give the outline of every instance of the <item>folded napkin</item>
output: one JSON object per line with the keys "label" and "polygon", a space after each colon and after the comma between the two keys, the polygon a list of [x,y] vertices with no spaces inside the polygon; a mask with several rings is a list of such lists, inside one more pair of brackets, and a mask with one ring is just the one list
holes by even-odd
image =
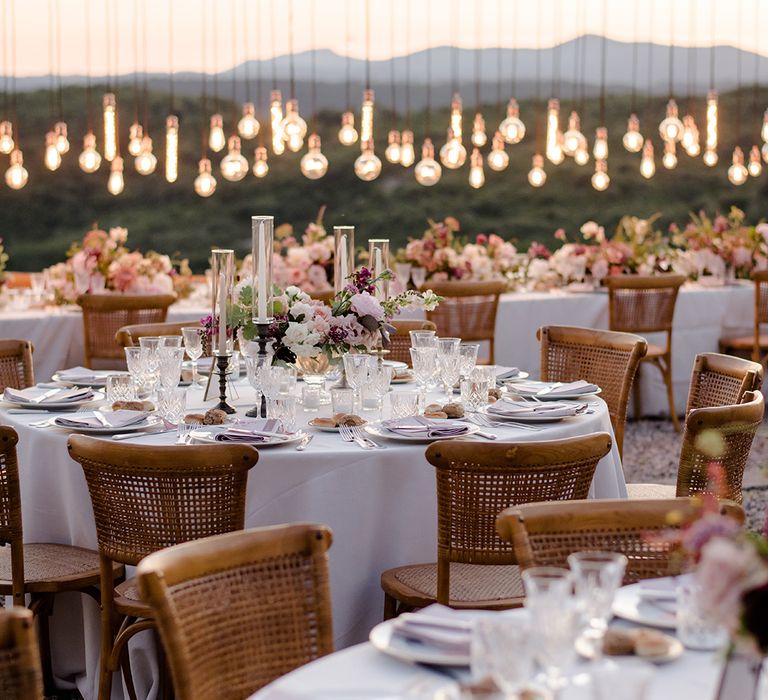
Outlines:
{"label": "folded napkin", "polygon": [[407,436],[436,438],[437,437],[450,437],[462,435],[468,433],[468,425],[457,423],[449,423],[427,419],[421,416],[412,416],[406,418],[386,420],[382,424],[386,429],[397,434]]}
{"label": "folded napkin", "polygon": [[103,422],[97,418],[95,413],[84,413],[69,417],[59,416],[54,421],[55,424],[62,427],[75,428],[97,428],[101,427],[122,428],[141,424],[146,421],[150,413],[125,410],[117,410],[119,411],[99,413],[105,421]]}
{"label": "folded napkin", "polygon": [[438,604],[433,604],[417,612],[401,614],[393,623],[393,634],[408,640],[421,643],[446,652],[466,656],[470,654],[472,630],[472,622],[458,615],[454,610]]}
{"label": "folded napkin", "polygon": [[503,381],[515,378],[520,374],[520,369],[516,367],[513,367],[508,370],[504,372],[497,374],[496,381]]}
{"label": "folded napkin", "polygon": [[275,419],[260,419],[260,420],[245,422],[229,428],[224,432],[216,434],[215,440],[221,442],[254,443],[263,443],[278,439],[284,440],[288,438],[288,433],[284,429],[282,422]]}
{"label": "folded napkin", "polygon": [[73,368],[58,370],[56,374],[58,375],[59,379],[69,382],[76,383],[91,383],[95,381],[105,380],[108,375],[116,372],[105,371],[97,372],[88,368],[78,366]]}
{"label": "folded napkin", "polygon": [[599,390],[598,386],[583,380],[577,380],[577,381],[555,385],[550,388],[542,390],[538,395],[557,396],[578,396],[587,393],[593,393]]}
{"label": "folded napkin", "polygon": [[638,583],[636,591],[638,596],[642,599],[676,601],[677,595],[677,588],[693,578],[693,574],[685,574],[680,576],[651,579],[647,579]]}
{"label": "folded napkin", "polygon": [[494,414],[511,417],[566,417],[578,415],[588,409],[587,403],[570,403],[556,402],[536,403],[525,401],[516,401],[506,398],[488,406],[487,411]]}
{"label": "folded napkin", "polygon": [[73,403],[91,400],[94,395],[91,389],[75,389],[69,390],[63,389],[59,389],[49,395],[45,396],[49,391],[53,392],[53,388],[47,391],[41,391],[35,388],[16,390],[12,388],[6,388],[3,393],[3,399],[7,402],[44,404],[49,403]]}

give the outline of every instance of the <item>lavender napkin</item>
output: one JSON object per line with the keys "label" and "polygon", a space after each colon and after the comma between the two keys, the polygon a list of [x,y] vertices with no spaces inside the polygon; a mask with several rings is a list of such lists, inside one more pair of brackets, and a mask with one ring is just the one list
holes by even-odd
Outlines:
{"label": "lavender napkin", "polygon": [[432,438],[443,437],[450,437],[462,435],[468,433],[468,426],[463,424],[446,422],[427,419],[421,416],[412,416],[406,418],[386,420],[382,424],[385,428],[391,432],[405,436],[424,437]]}
{"label": "lavender napkin", "polygon": [[225,432],[219,433],[215,436],[215,440],[221,442],[254,443],[263,443],[272,441],[276,439],[281,440],[287,439],[288,434],[285,430],[281,421],[274,419],[261,419],[253,421],[245,422],[229,428]]}
{"label": "lavender napkin", "polygon": [[75,414],[75,416],[69,417],[59,416],[53,421],[57,426],[71,428],[98,428],[102,427],[121,428],[137,425],[144,423],[150,413],[125,410],[118,410],[118,411],[99,413],[107,424],[106,426],[94,413]]}
{"label": "lavender napkin", "polygon": [[487,407],[488,413],[509,417],[565,417],[574,416],[584,412],[588,408],[587,404],[581,403],[548,402],[536,403],[524,401],[516,401],[505,398]]}
{"label": "lavender napkin", "polygon": [[589,393],[593,393],[599,390],[598,386],[583,380],[579,380],[571,382],[553,386],[540,392],[539,395],[556,396],[564,397],[567,396],[577,396]]}
{"label": "lavender napkin", "polygon": [[466,656],[470,653],[472,629],[472,622],[458,615],[454,610],[438,604],[434,604],[414,613],[405,613],[396,618],[393,624],[393,633],[410,641],[415,641],[446,652]]}
{"label": "lavender napkin", "polygon": [[506,380],[512,379],[516,377],[521,373],[518,367],[513,367],[508,370],[504,372],[497,374],[496,381],[502,382]]}
{"label": "lavender napkin", "polygon": [[96,371],[83,367],[78,366],[73,368],[58,370],[56,373],[59,379],[68,382],[76,384],[84,384],[105,383],[108,375],[121,372],[109,371]]}
{"label": "lavender napkin", "polygon": [[17,403],[37,403],[41,404],[52,403],[64,403],[86,401],[91,400],[94,395],[92,389],[61,389],[41,400],[39,399],[48,392],[35,388],[31,388],[20,390],[16,390],[9,387],[4,390],[3,397],[5,401]]}

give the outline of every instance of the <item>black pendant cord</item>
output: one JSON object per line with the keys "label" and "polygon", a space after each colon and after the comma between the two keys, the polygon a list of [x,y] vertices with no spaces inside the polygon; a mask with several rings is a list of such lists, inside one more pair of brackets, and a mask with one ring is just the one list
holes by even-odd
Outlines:
{"label": "black pendant cord", "polygon": [[431,138],[432,121],[431,110],[431,89],[432,67],[431,27],[431,0],[427,0],[426,5],[427,9],[426,14],[426,37],[427,41],[426,58],[426,98],[425,121],[425,138]]}
{"label": "black pendant cord", "polygon": [[578,111],[580,115],[584,116],[585,96],[586,66],[587,44],[587,20],[586,3],[583,0],[580,7],[581,41],[579,62],[579,75],[578,86],[579,90]]}
{"label": "black pendant cord", "polygon": [[[119,27],[119,12],[117,4],[112,17],[114,24],[114,33],[112,34],[114,43],[114,69],[113,73],[114,77],[114,90],[116,94],[119,88],[119,36],[120,32]],[[116,158],[121,158],[121,147],[119,110],[116,106],[115,113],[115,154]]]}
{"label": "black pendant cord", "polygon": [[110,19],[112,4],[111,0],[105,0],[105,30],[104,34],[106,47],[106,74],[105,78],[106,82],[106,92],[110,93],[113,91],[111,70],[112,68],[112,47],[113,49],[111,38],[111,17]]}
{"label": "black pendant cord", "polygon": [[272,89],[274,90],[278,89],[277,69],[277,51],[276,16],[275,3],[271,4],[270,21],[271,55],[272,53],[271,64]]}
{"label": "black pendant cord", "polygon": [[207,119],[208,103],[207,92],[207,30],[206,5],[202,2],[201,45],[202,71],[201,72],[201,159],[207,158],[207,140],[206,136],[208,120]]}
{"label": "black pendant cord", "polygon": [[513,6],[514,10],[513,15],[513,45],[511,53],[511,72],[510,97],[515,97],[516,95],[518,76],[517,77],[518,58],[519,34],[518,30],[519,24],[519,6],[520,0],[513,0]]}
{"label": "black pendant cord", "polygon": [[481,109],[481,67],[482,51],[481,47],[482,37],[482,16],[480,11],[481,7],[481,3],[477,3],[475,15],[475,50],[474,54],[475,84],[475,113],[480,113]]}
{"label": "black pendant cord", "polygon": [[741,4],[739,4],[738,19],[738,34],[739,39],[736,46],[737,60],[736,109],[736,119],[735,140],[736,146],[740,143],[742,135],[741,133],[742,127],[742,88],[743,82],[742,69],[743,59],[742,61],[743,47],[742,33],[743,27],[743,9]]}
{"label": "black pendant cord", "polygon": [[636,2],[634,16],[634,37],[632,59],[632,83],[631,90],[630,113],[635,115],[637,111],[637,84],[638,70],[639,48],[638,33],[639,35],[639,13],[641,3]]}
{"label": "black pendant cord", "polygon": [[11,47],[10,54],[11,76],[10,102],[11,108],[11,118],[15,131],[15,139],[16,149],[20,150],[20,125],[18,120],[17,107],[17,67],[16,58],[17,54],[16,37],[16,17],[15,0],[9,0],[10,6],[10,13],[9,29],[11,38],[10,43]]}
{"label": "black pendant cord", "polygon": [[139,30],[139,12],[140,6],[138,2],[134,2],[132,16],[132,37],[134,65],[133,84],[133,123],[139,123],[140,96],[139,75],[140,75],[139,42],[138,36]]}
{"label": "black pendant cord", "polygon": [[90,0],[85,0],[84,4],[85,14],[84,20],[85,36],[85,52],[86,74],[85,78],[86,82],[85,96],[86,98],[86,129],[87,133],[91,133],[93,129],[92,94],[92,80],[91,49],[91,29],[90,6]]}
{"label": "black pendant cord", "polygon": [[316,47],[317,43],[316,30],[316,0],[310,0],[310,12],[311,54],[311,98],[310,102],[311,112],[311,132],[317,134],[318,125],[317,112],[316,69]]}
{"label": "black pendant cord", "polygon": [[294,47],[294,0],[289,0],[288,5],[288,29],[289,51],[289,69],[290,91],[290,98],[295,98],[295,70]]}
{"label": "black pendant cord", "polygon": [[370,0],[365,0],[365,89],[371,89],[370,55]]}
{"label": "black pendant cord", "polygon": [[406,21],[405,32],[406,48],[405,71],[405,128],[410,131],[412,127],[411,102],[411,26],[410,8],[412,3],[406,2]]}
{"label": "black pendant cord", "polygon": [[718,0],[712,0],[711,9],[711,25],[710,30],[711,34],[710,49],[710,90],[713,91],[716,89],[716,81],[715,77],[716,63],[715,59],[716,49],[715,43],[716,37],[716,9]]}
{"label": "black pendant cord", "polygon": [[214,6],[212,14],[212,33],[213,37],[212,42],[213,81],[214,103],[214,110],[216,114],[220,113],[219,79],[218,72],[218,15],[217,8]]}
{"label": "black pendant cord", "polygon": [[[263,83],[262,66],[263,60],[262,45],[260,27],[261,29],[261,3],[256,2],[256,21],[254,26],[259,27],[259,34],[257,44],[257,54],[256,59],[257,65],[256,88],[256,97],[257,111],[262,110],[262,97]],[[262,124],[257,136],[257,143],[258,147],[262,147],[264,143],[264,127]],[[246,19],[245,9],[247,5],[247,0],[243,0],[244,23],[248,26]],[[246,66],[248,59],[246,55]]]}
{"label": "black pendant cord", "polygon": [[459,7],[458,0],[452,0],[451,11],[451,89],[452,93],[451,98],[459,92],[460,81],[459,72],[458,25],[459,21],[458,17],[459,13]]}
{"label": "black pendant cord", "polygon": [[669,9],[670,30],[668,59],[669,69],[669,77],[668,98],[671,100],[674,96],[674,17],[674,2]]}
{"label": "black pendant cord", "polygon": [[599,113],[599,127],[606,127],[605,96],[606,90],[607,36],[607,0],[603,0],[602,5],[602,27],[601,50],[601,77],[600,90]]}
{"label": "black pendant cord", "polygon": [[2,60],[2,74],[3,78],[2,87],[2,111],[0,111],[0,120],[6,119],[8,114],[8,76],[9,72],[8,68],[7,47],[8,43],[5,29],[8,25],[7,16],[7,4],[6,0],[0,0],[0,29],[1,27],[0,37],[2,40],[2,52],[0,56]]}
{"label": "black pendant cord", "polygon": [[347,111],[352,111],[351,92],[351,67],[350,44],[350,28],[351,0],[346,0],[345,15],[345,99],[346,107]]}
{"label": "black pendant cord", "polygon": [[232,67],[231,92],[233,123],[232,133],[236,134],[240,114],[237,105],[237,79],[236,75],[237,57],[237,21],[236,0],[231,0],[231,9],[232,31],[231,35],[232,39],[231,43],[232,53]]}
{"label": "black pendant cord", "polygon": [[[253,94],[250,75],[250,70],[249,31],[250,27],[247,10],[248,6],[247,0],[242,0],[241,6],[241,10],[243,53],[244,58],[243,62],[245,87],[244,88],[244,102],[250,101]],[[260,101],[257,100],[257,104],[260,106]]]}
{"label": "black pendant cord", "polygon": [[143,83],[142,92],[143,126],[143,134],[148,137],[150,133],[149,104],[148,75],[147,42],[147,0],[142,0],[142,79]]}
{"label": "black pendant cord", "polygon": [[[542,21],[541,14],[541,6],[537,4],[536,23],[535,69],[535,90],[534,115],[541,109],[544,113],[546,120],[546,105],[542,105],[541,90],[541,27]],[[544,137],[540,119],[535,118],[535,151],[537,155],[543,153]]]}
{"label": "black pendant cord", "polygon": [[394,130],[397,128],[397,122],[398,118],[397,107],[396,80],[395,65],[395,0],[391,0],[390,9],[390,77],[391,99],[392,121]]}
{"label": "black pendant cord", "polygon": [[552,65],[551,76],[550,97],[554,98],[559,95],[559,76],[557,68],[558,58],[560,52],[561,18],[561,13],[560,0],[554,0],[553,40]]}
{"label": "black pendant cord", "polygon": [[175,114],[175,80],[174,57],[174,17],[173,6],[174,0],[168,0],[168,50],[169,72],[169,114]]}
{"label": "black pendant cord", "polygon": [[689,36],[687,58],[687,86],[686,113],[692,116],[694,115],[694,97],[697,68],[697,56],[696,58],[697,48],[694,39],[696,28],[696,14],[692,12],[689,18]]}
{"label": "black pendant cord", "polygon": [[[646,104],[647,121],[650,125],[653,121],[654,116],[653,101],[653,68],[654,64],[653,55],[653,45],[650,41],[648,43],[647,70]],[[652,30],[654,26],[654,2],[652,0],[648,3],[649,7],[649,30]],[[652,132],[650,132],[646,138],[650,139]]]}
{"label": "black pendant cord", "polygon": [[48,0],[48,36],[49,84],[48,96],[49,108],[49,119],[52,125],[55,120],[55,100],[56,90],[54,60],[54,12],[53,8],[54,0]]}
{"label": "black pendant cord", "polygon": [[[761,139],[761,118],[759,104],[759,74],[760,56],[756,52],[754,55],[754,69],[752,99],[752,105],[753,119],[755,120],[756,134],[755,145],[759,144]],[[756,1],[755,6],[754,28],[755,32],[755,45],[760,46],[760,3]]]}
{"label": "black pendant cord", "polygon": [[497,0],[496,15],[497,20],[496,51],[496,69],[497,79],[496,102],[495,109],[496,115],[499,120],[503,119],[502,102],[502,76],[503,62],[502,39],[503,9],[502,0]]}

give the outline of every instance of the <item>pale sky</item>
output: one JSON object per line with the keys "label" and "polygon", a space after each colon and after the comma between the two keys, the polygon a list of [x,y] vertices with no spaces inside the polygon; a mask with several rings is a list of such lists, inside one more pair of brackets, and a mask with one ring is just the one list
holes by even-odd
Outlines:
{"label": "pale sky", "polygon": [[[313,48],[310,17],[313,2],[316,8],[315,47],[365,58],[365,6],[370,2],[371,59],[384,59],[434,46],[456,44],[465,48],[498,46],[500,25],[502,47],[550,46],[585,33],[603,33],[603,4],[607,6],[606,35],[616,40],[630,42],[636,40],[667,44],[674,26],[674,43],[681,46],[711,44],[714,12],[715,41],[768,55],[767,45],[759,46],[756,27],[768,25],[768,0],[294,0],[294,51],[299,52]],[[49,5],[61,7],[61,74],[83,74],[86,70],[86,6],[90,6],[92,75],[106,75],[109,53],[112,57],[111,73],[129,73],[141,67],[141,49],[137,67],[134,48],[134,15],[146,5],[150,21],[147,28],[147,63],[149,72],[167,72],[170,66],[169,15],[173,11],[173,66],[176,71],[202,71],[202,21],[205,12],[208,27],[207,72],[222,71],[247,58],[254,59],[289,53],[289,0],[0,0],[0,10],[16,5],[17,75],[46,75],[50,72],[49,45],[50,18]],[[10,62],[10,26],[1,20],[0,75]],[[244,47],[243,14],[246,7],[248,23],[248,52]],[[216,59],[213,53],[214,25],[219,49]],[[274,50],[271,26],[274,15],[276,46]],[[393,16],[395,20],[394,42],[390,41]],[[452,20],[454,7],[458,7],[458,22]],[[431,28],[427,31],[427,13],[431,12]],[[107,30],[107,14],[112,15],[111,29]],[[457,42],[453,42],[455,25],[459,27]],[[349,44],[346,38],[347,19],[350,27]],[[139,47],[143,22],[139,19]],[[410,17],[410,41],[406,28]],[[113,37],[109,52],[107,37]]]}

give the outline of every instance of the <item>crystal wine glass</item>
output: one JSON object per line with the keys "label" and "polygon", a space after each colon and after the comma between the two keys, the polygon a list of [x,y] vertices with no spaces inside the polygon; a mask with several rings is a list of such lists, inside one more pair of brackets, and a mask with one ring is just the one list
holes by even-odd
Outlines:
{"label": "crystal wine glass", "polygon": [[437,345],[437,339],[436,332],[432,330],[411,330],[409,333],[412,348],[413,347],[419,348],[424,347],[431,347],[436,349]]}
{"label": "crystal wine glass", "polygon": [[509,700],[515,700],[521,697],[520,693],[525,690],[532,678],[534,670],[534,662],[532,650],[528,641],[531,630],[529,623],[502,613],[480,618],[474,621],[471,639],[471,671],[474,682],[479,684],[489,680],[493,681]]}
{"label": "crystal wine glass", "polygon": [[183,327],[181,330],[186,353],[192,362],[192,384],[196,387],[198,380],[198,375],[197,362],[203,353],[202,340],[202,335],[198,327]]}
{"label": "crystal wine glass", "polygon": [[432,347],[410,347],[410,353],[414,375],[419,386],[420,402],[422,410],[426,402],[426,396],[429,384],[432,382],[437,370],[436,358],[437,354],[436,348]]}
{"label": "crystal wine glass", "polygon": [[411,280],[415,287],[417,291],[425,284],[426,280],[426,270],[421,267],[411,267]]}
{"label": "crystal wine glass", "polygon": [[348,384],[354,390],[355,400],[359,397],[361,389],[367,378],[369,369],[375,359],[366,354],[358,353],[347,353],[343,357],[344,368]]}
{"label": "crystal wine glass", "polygon": [[172,388],[177,386],[180,379],[182,362],[185,351],[182,347],[160,347],[158,353],[158,369],[160,385],[164,388]]}
{"label": "crystal wine glass", "polygon": [[453,387],[459,379],[461,366],[461,357],[459,352],[460,338],[437,338],[437,365],[444,388],[447,402],[451,401],[453,397]]}
{"label": "crystal wine glass", "polygon": [[460,378],[468,378],[476,366],[477,357],[479,349],[479,344],[475,343],[462,343],[459,348],[459,352],[461,360],[460,373]]}

